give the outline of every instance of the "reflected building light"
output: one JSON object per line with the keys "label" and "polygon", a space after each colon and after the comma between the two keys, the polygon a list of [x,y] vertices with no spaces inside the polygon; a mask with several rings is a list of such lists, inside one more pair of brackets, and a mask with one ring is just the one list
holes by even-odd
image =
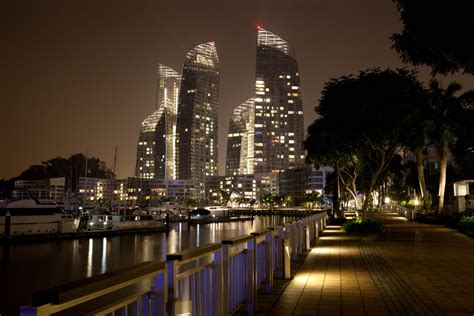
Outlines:
{"label": "reflected building light", "polygon": [[103,239],[102,248],[102,253],[101,268],[101,272],[102,274],[106,272],[107,260],[107,238],[104,237]]}
{"label": "reflected building light", "polygon": [[200,245],[200,224],[197,224],[196,229],[196,246],[199,247]]}
{"label": "reflected building light", "polygon": [[216,225],[218,224],[214,223],[211,223],[210,229],[211,231],[211,242],[214,243],[216,242],[216,230],[217,232]]}
{"label": "reflected building light", "polygon": [[182,225],[181,221],[178,225],[178,251],[181,251],[182,249]]}
{"label": "reflected building light", "polygon": [[92,276],[93,268],[93,240],[91,237],[89,240],[88,252],[87,269],[86,275],[87,277],[91,277]]}

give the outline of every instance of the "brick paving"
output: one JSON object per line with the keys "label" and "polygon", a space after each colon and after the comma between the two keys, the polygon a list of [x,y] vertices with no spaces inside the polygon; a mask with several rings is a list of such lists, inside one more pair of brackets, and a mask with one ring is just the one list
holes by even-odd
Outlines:
{"label": "brick paving", "polygon": [[[279,315],[462,315],[474,315],[474,240],[453,230],[439,226],[409,222],[393,213],[380,213],[375,215],[386,222],[386,229],[383,234],[364,236],[343,233],[338,226],[328,226],[295,275],[271,310],[264,312],[260,309],[258,314]],[[261,294],[258,299],[265,299]]]}

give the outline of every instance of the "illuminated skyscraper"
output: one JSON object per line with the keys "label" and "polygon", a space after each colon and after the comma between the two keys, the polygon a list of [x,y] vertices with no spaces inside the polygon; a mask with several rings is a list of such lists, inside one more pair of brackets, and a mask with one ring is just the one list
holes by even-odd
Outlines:
{"label": "illuminated skyscraper", "polygon": [[255,108],[255,101],[253,97],[237,107],[233,112],[229,127],[227,150],[226,175],[231,176],[235,176],[241,174],[249,174],[253,173],[254,167],[254,130]]}
{"label": "illuminated skyscraper", "polygon": [[226,170],[226,175],[231,176],[247,174],[276,172],[304,165],[304,152],[302,144],[304,140],[304,128],[302,102],[298,66],[294,53],[288,43],[274,34],[258,27],[255,96],[236,108],[230,123],[228,139]]}
{"label": "illuminated skyscraper", "polygon": [[214,176],[218,175],[218,150],[217,146],[218,138],[217,128],[218,109],[219,75],[218,68],[219,62],[214,41],[197,46],[187,53],[183,67],[182,80],[178,104],[177,123],[177,179],[192,179],[195,183],[196,194],[198,198],[204,197],[205,176]]}
{"label": "illuminated skyscraper", "polygon": [[255,86],[256,90],[255,105],[255,142],[254,158],[255,164],[254,173],[269,172],[274,172],[295,167],[304,164],[304,150],[302,144],[304,140],[304,131],[303,112],[298,65],[293,51],[286,41],[274,34],[258,26],[256,69],[256,81]]}
{"label": "illuminated skyscraper", "polygon": [[181,76],[177,72],[166,66],[159,64],[158,71],[158,81],[156,105],[156,110],[146,119],[142,123],[137,149],[137,157],[135,174],[139,178],[154,179],[152,178],[169,179],[176,179],[176,173],[175,163],[176,159],[176,116],[179,96],[179,92]]}

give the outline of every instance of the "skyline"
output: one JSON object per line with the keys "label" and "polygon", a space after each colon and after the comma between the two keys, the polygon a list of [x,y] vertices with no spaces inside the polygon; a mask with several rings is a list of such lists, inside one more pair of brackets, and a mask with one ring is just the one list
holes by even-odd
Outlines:
{"label": "skyline", "polygon": [[[99,158],[112,165],[115,146],[118,145],[118,177],[132,176],[135,168],[136,148],[141,121],[156,109],[156,76],[159,63],[182,70],[182,55],[201,42],[215,41],[220,59],[219,142],[219,172],[224,175],[228,125],[233,109],[253,95],[255,79],[255,26],[259,24],[286,39],[294,47],[300,68],[305,122],[305,130],[316,118],[313,108],[317,104],[323,84],[332,78],[374,67],[413,67],[402,63],[395,51],[391,50],[390,36],[401,29],[395,4],[390,1],[382,3],[375,1],[349,1],[341,8],[340,2],[318,1],[295,1],[293,5],[280,1],[258,1],[256,5],[249,1],[232,1],[225,5],[212,1],[165,3],[148,3],[146,8],[140,8],[128,3],[107,2],[104,7],[96,8],[94,1],[68,3],[67,9],[62,2],[51,1],[39,4],[32,1],[9,3],[3,15],[6,26],[2,31],[6,34],[7,49],[1,53],[5,71],[2,77],[2,94],[3,98],[1,133],[4,137],[0,169],[0,179],[16,176],[30,165],[58,156],[68,156],[77,152],[83,152]],[[473,87],[474,79],[468,76],[457,75],[442,79],[446,85],[453,78],[460,81],[466,90]],[[429,77],[427,68],[421,67],[419,79],[425,81]]]}

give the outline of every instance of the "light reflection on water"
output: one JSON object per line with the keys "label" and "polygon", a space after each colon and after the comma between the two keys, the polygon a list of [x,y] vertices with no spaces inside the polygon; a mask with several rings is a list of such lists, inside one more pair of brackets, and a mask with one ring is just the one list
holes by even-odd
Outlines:
{"label": "light reflection on water", "polygon": [[164,260],[167,254],[176,252],[208,243],[220,242],[222,239],[235,237],[268,227],[280,224],[286,219],[278,217],[256,217],[254,221],[189,225],[185,223],[178,223],[172,224],[169,234],[160,233],[129,235],[123,235],[105,238],[94,238],[74,240],[66,240],[27,244],[11,245],[7,255],[5,255],[5,250],[0,252],[1,267],[0,272],[0,315],[18,315],[19,305],[27,305],[31,303],[32,292],[66,283],[75,280],[131,266],[141,262],[153,260],[158,261]]}

